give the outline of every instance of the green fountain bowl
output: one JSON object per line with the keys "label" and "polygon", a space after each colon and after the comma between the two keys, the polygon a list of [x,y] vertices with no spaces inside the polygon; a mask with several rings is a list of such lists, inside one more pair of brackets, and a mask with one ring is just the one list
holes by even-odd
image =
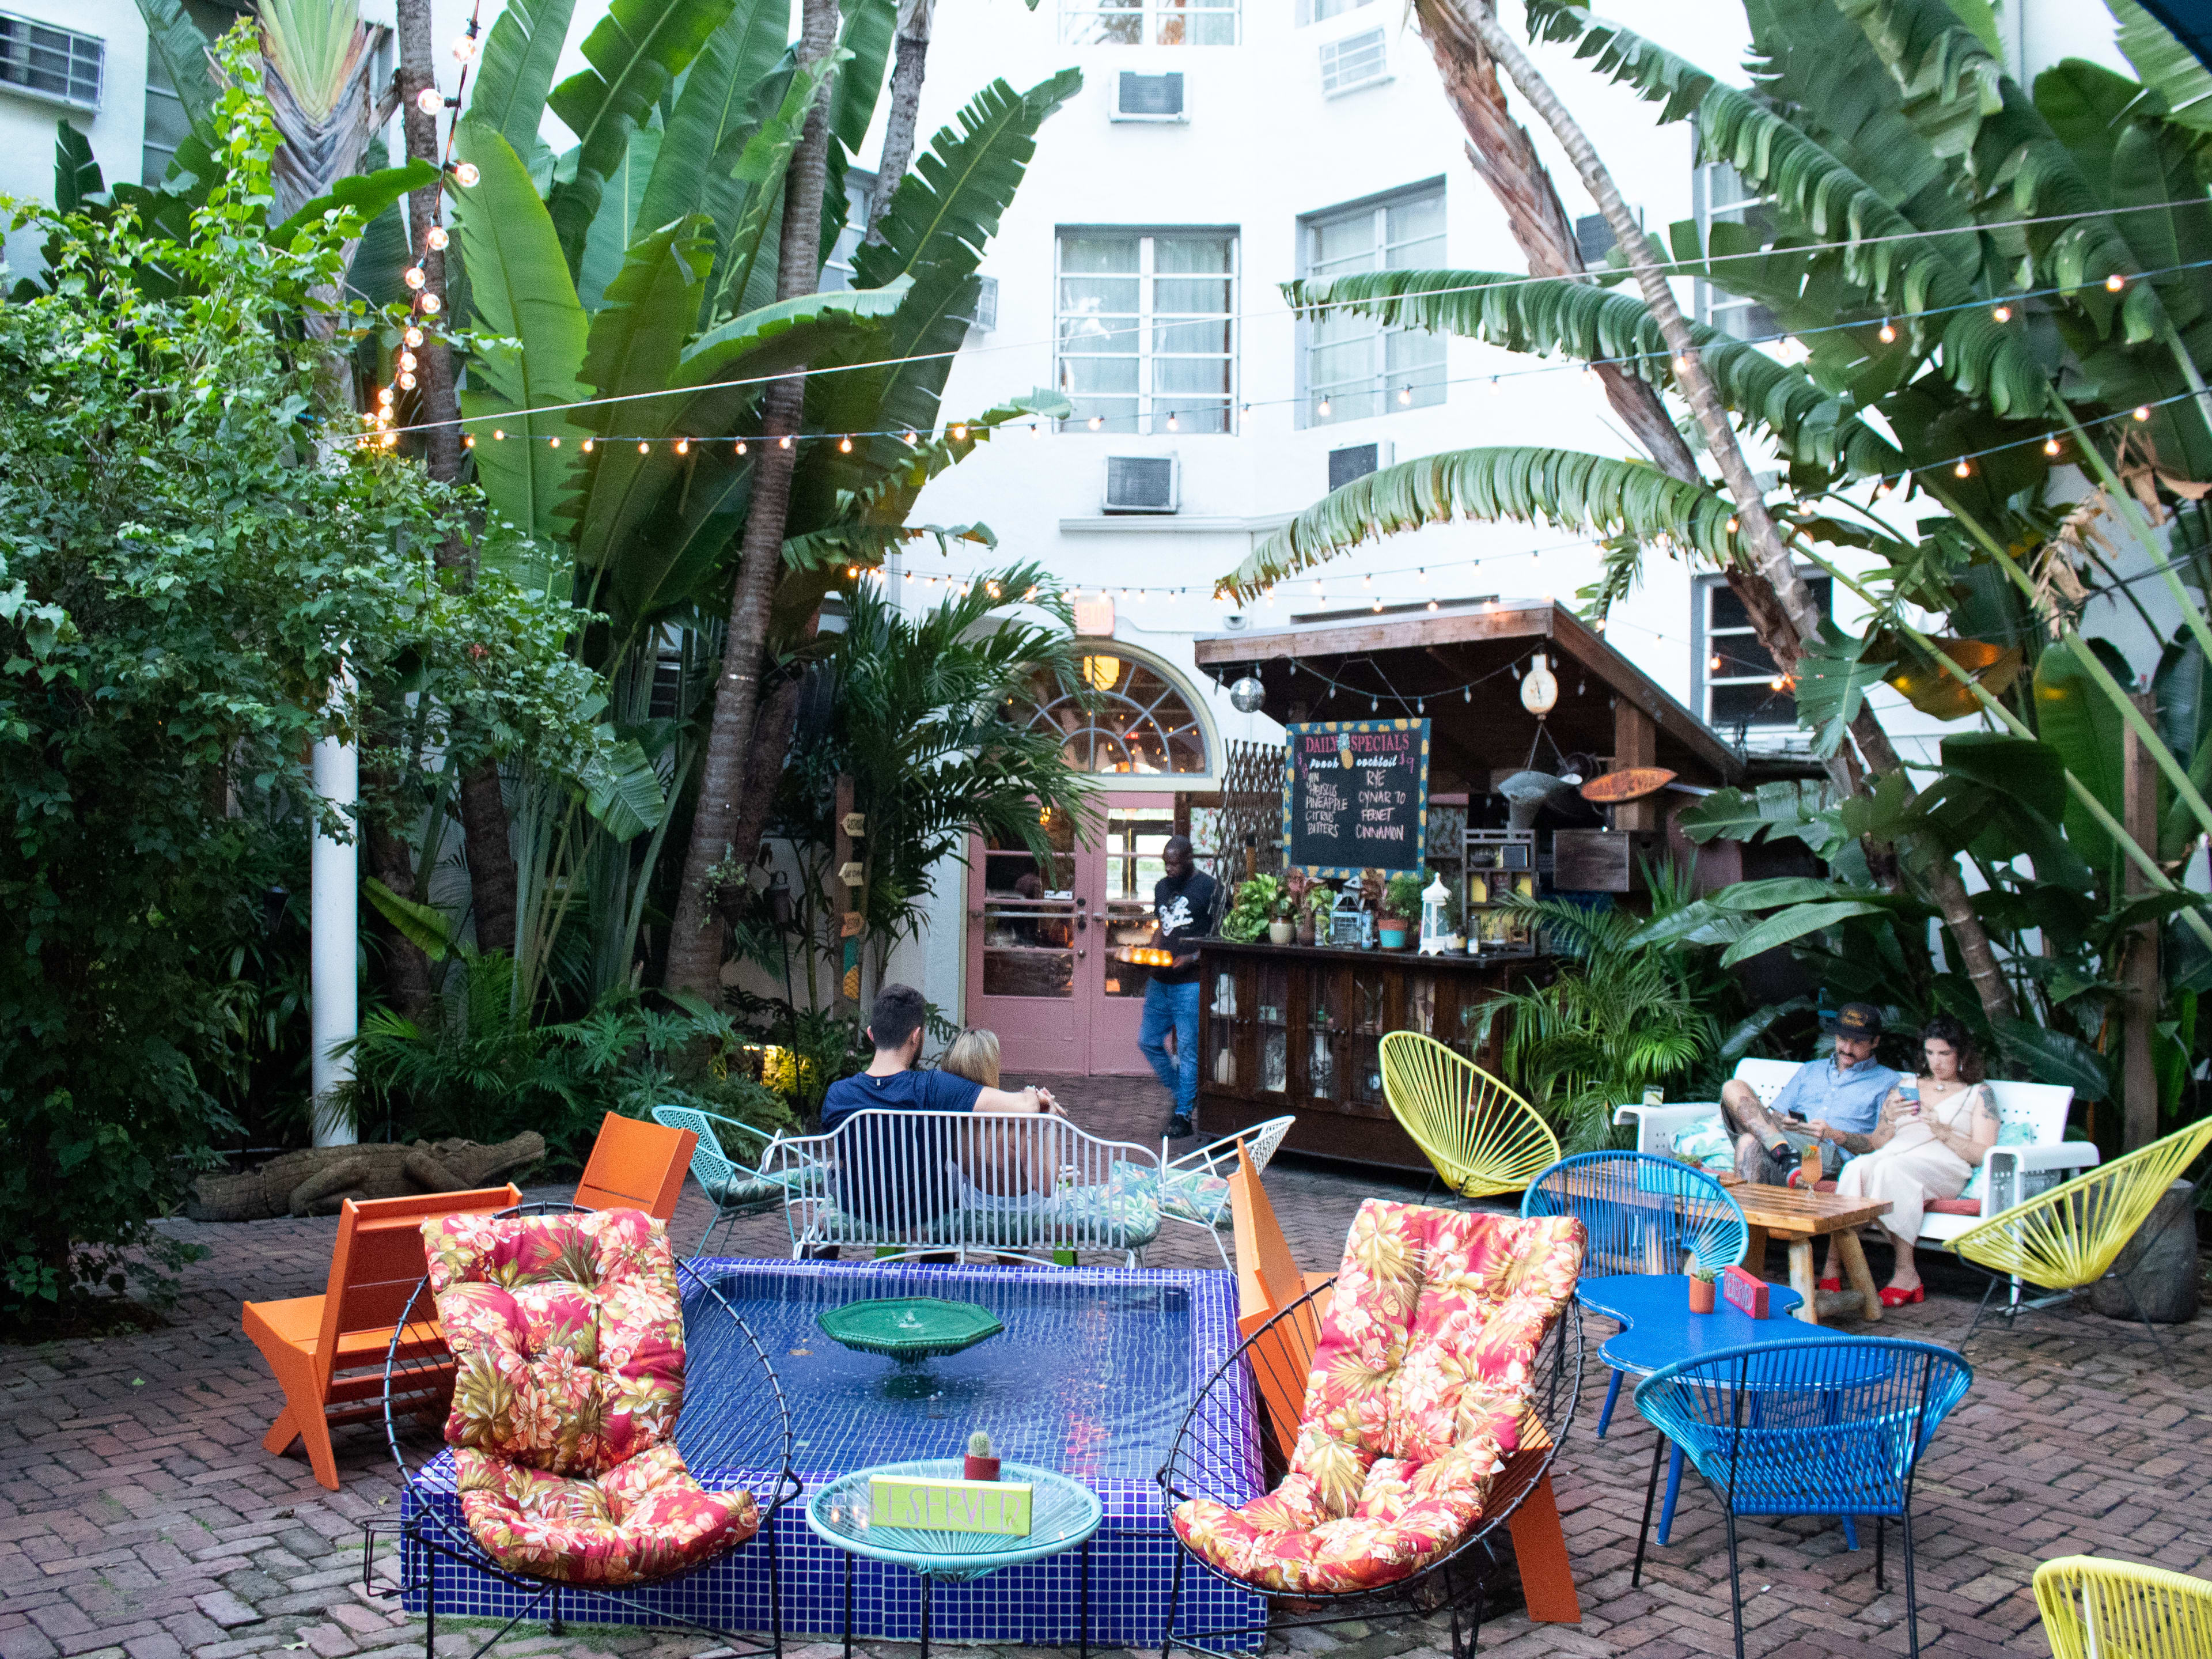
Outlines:
{"label": "green fountain bowl", "polygon": [[988,1309],[975,1304],[931,1297],[867,1299],[847,1304],[818,1315],[817,1323],[831,1340],[852,1350],[888,1356],[902,1364],[956,1353],[1003,1332],[1003,1322]]}

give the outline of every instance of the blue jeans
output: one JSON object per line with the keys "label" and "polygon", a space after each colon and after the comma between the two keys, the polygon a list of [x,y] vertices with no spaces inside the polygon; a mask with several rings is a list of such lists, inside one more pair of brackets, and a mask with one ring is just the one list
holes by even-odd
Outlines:
{"label": "blue jeans", "polygon": [[[1155,979],[1147,985],[1139,1045],[1159,1081],[1173,1096],[1175,1116],[1189,1117],[1194,1110],[1197,1090],[1199,1024],[1200,983],[1164,984]],[[1164,1041],[1171,1029],[1176,1036],[1176,1054],[1171,1061]]]}

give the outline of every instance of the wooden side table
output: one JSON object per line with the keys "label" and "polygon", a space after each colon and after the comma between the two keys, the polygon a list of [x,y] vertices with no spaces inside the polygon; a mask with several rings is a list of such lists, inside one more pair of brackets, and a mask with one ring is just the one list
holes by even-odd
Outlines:
{"label": "wooden side table", "polygon": [[1723,1176],[1722,1182],[1743,1211],[1750,1231],[1745,1261],[1756,1272],[1762,1266],[1769,1235],[1788,1241],[1790,1285],[1802,1298],[1796,1316],[1808,1324],[1819,1324],[1814,1241],[1832,1234],[1850,1286],[1860,1297],[1863,1316],[1870,1323],[1881,1318],[1880,1298],[1857,1234],[1860,1228],[1889,1212],[1890,1203],[1796,1188],[1743,1182]]}

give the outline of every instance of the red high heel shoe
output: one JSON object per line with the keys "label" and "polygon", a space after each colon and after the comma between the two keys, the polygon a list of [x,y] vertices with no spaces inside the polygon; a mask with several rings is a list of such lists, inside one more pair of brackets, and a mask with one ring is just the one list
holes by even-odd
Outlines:
{"label": "red high heel shoe", "polygon": [[1878,1298],[1883,1309],[1894,1309],[1926,1301],[1924,1285],[1917,1285],[1908,1291],[1892,1286],[1882,1288],[1878,1293]]}
{"label": "red high heel shoe", "polygon": [[1843,1288],[1841,1277],[1823,1278],[1817,1281],[1817,1289],[1821,1291],[1834,1292],[1840,1292]]}

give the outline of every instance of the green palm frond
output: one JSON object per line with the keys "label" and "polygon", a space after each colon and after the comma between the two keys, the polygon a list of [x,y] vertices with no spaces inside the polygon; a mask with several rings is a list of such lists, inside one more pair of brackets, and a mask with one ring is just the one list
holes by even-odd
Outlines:
{"label": "green palm frond", "polygon": [[1646,542],[1663,537],[1717,563],[1729,562],[1740,553],[1728,501],[1710,489],[1673,478],[1648,465],[1565,450],[1516,447],[1473,449],[1425,457],[1370,474],[1332,493],[1267,538],[1219,586],[1240,599],[1371,539],[1462,518],[1486,520],[1510,519],[1602,535],[1630,534]]}
{"label": "green palm frond", "polygon": [[2161,95],[2166,106],[2166,119],[2197,132],[2212,132],[2212,75],[2178,39],[2136,0],[2105,0],[2118,25],[2117,43],[2144,86]]}
{"label": "green palm frond", "polygon": [[539,130],[574,5],[574,0],[508,0],[487,32],[474,77],[467,115],[498,131],[526,162],[542,144]]}
{"label": "green palm frond", "polygon": [[[1300,315],[1348,313],[1485,341],[1517,353],[1611,362],[1662,389],[1675,389],[1673,360],[1656,319],[1638,297],[1580,282],[1476,270],[1406,270],[1282,284],[1285,299]],[[1723,400],[1747,427],[1763,427],[1790,458],[1852,476],[1897,474],[1905,460],[1889,442],[1856,416],[1847,399],[1823,392],[1802,368],[1780,362],[1755,347],[1705,325],[1692,325],[1692,338]]]}

